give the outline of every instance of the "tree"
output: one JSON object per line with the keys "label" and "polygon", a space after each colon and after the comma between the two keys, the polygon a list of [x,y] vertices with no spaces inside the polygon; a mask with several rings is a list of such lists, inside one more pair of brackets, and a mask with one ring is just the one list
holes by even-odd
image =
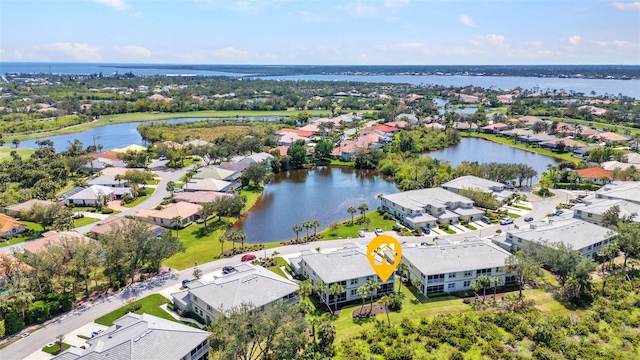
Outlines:
{"label": "tree", "polygon": [[370,288],[366,285],[368,284],[363,284],[356,289],[356,294],[361,297],[362,301],[361,309],[360,310],[360,314],[362,314],[363,308],[366,300],[369,296]]}
{"label": "tree", "polygon": [[13,138],[12,143],[17,149],[21,141],[18,139],[14,139]]}
{"label": "tree", "polygon": [[211,324],[209,342],[212,351],[210,355],[212,359],[236,360],[269,359],[295,359],[307,344],[305,333],[306,323],[304,317],[299,314],[294,307],[287,306],[284,302],[277,302],[262,311],[257,311],[253,305],[246,303],[228,310],[224,311],[224,315]]}
{"label": "tree", "polygon": [[590,290],[592,285],[591,280],[591,274],[596,268],[596,263],[592,259],[581,257],[574,268],[570,274],[570,278],[576,285],[574,293],[570,294],[570,297],[575,298],[581,298],[584,294]]}
{"label": "tree", "polygon": [[381,287],[381,286],[375,278],[369,278],[371,279],[367,280],[366,284],[369,289],[369,295],[371,298],[371,303],[370,314],[371,314],[373,306],[373,297]]}
{"label": "tree", "polygon": [[620,220],[620,208],[618,205],[614,205],[603,213],[601,217],[601,222],[602,226],[612,228],[618,225],[618,223]]}
{"label": "tree", "polygon": [[354,223],[353,219],[353,215],[357,212],[356,208],[352,206],[351,206],[349,207],[348,207],[347,211],[350,215],[351,213],[351,221],[352,225]]}
{"label": "tree", "polygon": [[391,297],[390,295],[384,295],[380,300],[380,301],[384,306],[385,311],[388,321],[388,326],[391,327],[391,324],[389,314],[389,305],[390,305],[395,302],[394,301]]}
{"label": "tree", "polygon": [[173,193],[176,188],[176,183],[173,181],[169,181],[166,185],[166,191],[167,191],[171,194]]}
{"label": "tree", "polygon": [[365,217],[366,211],[370,210],[369,209],[367,204],[365,203],[363,203],[359,205],[358,209],[360,210],[362,217],[363,222],[365,221]]}
{"label": "tree", "polygon": [[224,244],[226,240],[227,242],[227,237],[223,234],[224,235],[220,235],[218,239],[221,245],[221,251],[220,255],[221,257],[224,252]]}
{"label": "tree", "polygon": [[334,147],[331,141],[329,140],[322,140],[317,143],[314,149],[314,153],[315,157],[319,160],[326,159],[330,157]]}
{"label": "tree", "polygon": [[56,342],[57,350],[56,352],[58,353],[63,351],[63,348],[62,348],[65,337],[65,335],[64,334],[60,334],[56,336]]}
{"label": "tree", "polygon": [[618,235],[617,240],[618,245],[624,256],[624,261],[623,266],[626,270],[627,266],[627,261],[630,256],[636,256],[640,254],[640,223],[636,222],[620,222],[617,227],[617,231]]}
{"label": "tree", "polygon": [[309,240],[309,230],[312,226],[312,222],[309,220],[305,220],[302,225],[306,230],[307,235],[306,236],[307,240]]}
{"label": "tree", "polygon": [[[148,260],[149,264],[149,270],[154,273],[158,273],[161,267],[162,262],[172,256],[178,253],[184,252],[185,250],[184,246],[177,236],[173,236],[170,231],[164,231],[160,237],[153,240],[152,238],[145,256],[143,256],[142,260]],[[151,236],[147,232],[146,236]]]}
{"label": "tree", "polygon": [[176,236],[179,237],[179,228],[182,227],[182,218],[179,214],[171,219],[171,223],[176,231]]}
{"label": "tree", "polygon": [[411,281],[411,285],[417,290],[415,291],[422,292],[422,290],[421,289],[424,284],[420,279],[416,278]]}
{"label": "tree", "polygon": [[560,284],[564,287],[567,278],[581,258],[581,254],[570,246],[562,242],[549,244],[542,244],[540,253],[541,261],[544,265],[548,266],[550,270],[560,278]]}
{"label": "tree", "polygon": [[508,270],[517,274],[519,289],[519,297],[522,298],[522,292],[524,283],[527,283],[534,280],[538,275],[540,271],[540,264],[531,256],[521,250],[509,256],[505,261]]}
{"label": "tree", "polygon": [[34,295],[29,292],[24,290],[19,291],[14,293],[13,298],[14,303],[19,310],[22,316],[22,320],[25,321],[25,312],[34,299]]}
{"label": "tree", "polygon": [[301,282],[299,288],[298,292],[302,300],[303,299],[308,299],[308,297],[312,294],[313,290],[312,284],[305,280],[306,281]]}
{"label": "tree", "polygon": [[[398,292],[400,292],[402,287],[402,278],[409,275],[409,268],[407,264],[403,262],[400,262],[396,268],[396,273],[400,276]],[[410,279],[407,280],[410,281]]]}
{"label": "tree", "polygon": [[345,292],[345,290],[343,286],[336,282],[337,283],[333,283],[329,288],[328,291],[330,295],[334,296],[335,306],[335,311],[337,311],[337,305],[338,301],[337,300],[337,296]]}
{"label": "tree", "polygon": [[482,289],[483,291],[482,301],[484,302],[486,297],[486,291],[487,287],[489,287],[491,283],[491,279],[489,276],[485,275],[481,275],[474,281],[473,285],[474,289]]}
{"label": "tree", "polygon": [[223,196],[216,198],[213,202],[215,211],[218,217],[218,221],[221,221],[221,217],[234,217],[236,218],[240,216],[244,207],[246,203],[246,197],[238,195],[231,196]]}
{"label": "tree", "polygon": [[306,160],[306,149],[304,143],[297,142],[288,148],[287,153],[288,158],[289,156],[291,166],[294,168],[301,168]]}
{"label": "tree", "polygon": [[206,232],[207,226],[207,219],[215,213],[216,207],[215,209],[215,205],[213,202],[209,202],[204,204],[201,209],[200,214],[203,220],[204,228]]}
{"label": "tree", "polygon": [[240,230],[236,232],[237,239],[241,241],[241,250],[244,251],[244,241],[247,237],[247,233],[243,230]]}
{"label": "tree", "polygon": [[292,227],[292,231],[296,233],[296,241],[298,241],[299,237],[299,232],[303,231],[302,230],[302,227],[299,225],[297,224]]}
{"label": "tree", "polygon": [[260,183],[265,182],[273,175],[269,165],[266,161],[263,161],[259,163],[251,163],[243,172],[242,176],[243,184],[249,185],[251,181],[256,187],[260,186]]}
{"label": "tree", "polygon": [[493,276],[492,278],[491,276],[491,281],[494,285],[494,294],[493,301],[496,301],[496,298],[498,285],[502,283],[502,278],[499,276]]}
{"label": "tree", "polygon": [[318,235],[317,234],[317,227],[321,226],[320,225],[320,222],[317,220],[312,220],[310,223],[310,224],[314,229],[314,236]]}

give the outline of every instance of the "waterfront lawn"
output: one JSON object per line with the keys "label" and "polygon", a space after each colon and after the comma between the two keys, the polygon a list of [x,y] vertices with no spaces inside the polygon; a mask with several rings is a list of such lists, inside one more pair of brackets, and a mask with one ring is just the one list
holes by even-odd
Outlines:
{"label": "waterfront lawn", "polygon": [[468,134],[469,136],[474,137],[481,138],[498,143],[524,150],[537,153],[555,158],[566,161],[569,161],[575,163],[579,162],[580,159],[574,158],[571,152],[563,153],[557,153],[550,150],[545,149],[538,147],[529,146],[525,144],[521,143],[516,143],[511,139],[498,136],[494,134],[490,134],[473,132]]}
{"label": "waterfront lawn", "polygon": [[145,313],[165,319],[181,323],[161,308],[160,305],[167,303],[168,299],[159,294],[153,294],[140,299],[113,311],[95,320],[95,323],[106,326],[112,326],[114,321],[123,316],[132,310],[138,308],[132,312],[138,314]]}
{"label": "waterfront lawn", "polygon": [[96,218],[89,217],[85,216],[85,217],[74,219],[74,228],[76,228],[84,226],[100,221],[100,219]]}
{"label": "waterfront lawn", "polygon": [[11,155],[10,155],[12,151],[16,151],[19,156],[23,159],[27,159],[28,158],[35,152],[35,148],[18,148],[7,146],[0,146],[0,161],[4,161],[6,159],[10,160],[11,159]]}
{"label": "waterfront lawn", "polygon": [[[358,231],[361,229],[367,229],[364,231],[373,231],[377,228],[383,229],[384,231],[391,230],[393,225],[396,224],[395,220],[386,220],[376,211],[374,211],[366,214],[366,218],[370,220],[367,224],[359,225],[357,224],[352,226],[346,225],[351,223],[351,218],[342,222],[336,223],[337,226],[333,229],[330,227],[318,233],[324,235],[324,240],[351,238],[358,238]],[[362,216],[358,214],[354,214],[354,221],[356,221]],[[345,210],[345,215],[350,215],[346,212]]]}

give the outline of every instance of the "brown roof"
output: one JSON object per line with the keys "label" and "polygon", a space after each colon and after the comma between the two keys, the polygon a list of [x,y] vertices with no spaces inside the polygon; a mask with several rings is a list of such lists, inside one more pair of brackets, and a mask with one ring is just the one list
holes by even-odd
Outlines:
{"label": "brown roof", "polygon": [[77,240],[89,242],[93,241],[93,240],[85,236],[74,231],[66,231],[62,232],[54,231],[49,231],[42,234],[43,237],[35,240],[24,243],[23,248],[26,252],[32,253],[36,253],[44,249],[48,246],[56,246],[61,244],[63,240]]}
{"label": "brown roof", "polygon": [[[92,227],[90,231],[98,236],[103,235],[107,233],[113,228],[127,223],[132,220],[125,217],[120,217],[112,215],[96,224]],[[150,223],[149,225],[152,232],[162,227]]]}
{"label": "brown roof", "polygon": [[5,207],[5,210],[8,211],[20,212],[23,211],[30,211],[35,205],[39,205],[47,207],[52,205],[56,203],[53,202],[36,199],[32,199],[21,203],[12,205]]}
{"label": "brown roof", "polygon": [[515,119],[513,120],[515,121],[519,121],[521,122],[532,123],[544,121],[540,118],[535,116],[525,116]]}
{"label": "brown roof", "polygon": [[613,142],[622,141],[629,141],[628,137],[611,132],[606,132],[593,136],[605,141],[615,141]]}
{"label": "brown roof", "polygon": [[105,158],[111,160],[119,160],[119,156],[120,154],[111,150],[109,150],[101,153],[91,154],[89,155],[90,157],[96,159],[101,158]]}
{"label": "brown roof", "polygon": [[[151,212],[145,211],[145,209],[138,210],[137,215],[138,216],[160,218],[160,219],[171,220],[178,216],[184,219],[199,213],[202,207],[198,205],[187,202],[178,202],[167,205],[161,210],[152,210]],[[139,215],[144,214],[146,215]]]}
{"label": "brown roof", "polygon": [[131,170],[135,170],[146,171],[143,169],[128,168],[114,167],[107,167],[99,171],[103,174],[102,175],[114,176],[121,175],[119,176],[124,176],[127,171]]}
{"label": "brown roof", "polygon": [[0,252],[0,279],[8,277],[18,273],[23,273],[32,269],[32,267],[18,259],[10,253]]}
{"label": "brown roof", "polygon": [[301,137],[310,137],[314,135],[314,131],[307,131],[289,128],[282,128],[284,129],[280,129],[275,133],[281,135],[287,133],[293,133]]}
{"label": "brown roof", "polygon": [[289,146],[285,145],[281,145],[283,146],[279,146],[276,148],[279,152],[281,156],[286,156],[288,151]]}
{"label": "brown roof", "polygon": [[510,126],[504,123],[500,122],[492,124],[482,127],[482,129],[489,130],[497,129],[501,129],[509,127]]}
{"label": "brown roof", "polygon": [[16,219],[7,215],[3,214],[0,213],[0,234],[10,231],[15,228],[25,227],[25,225],[21,223]]}
{"label": "brown roof", "polygon": [[223,193],[212,191],[196,191],[194,192],[183,192],[179,193],[174,196],[174,200],[177,202],[186,202],[194,204],[203,204],[211,202],[221,197],[231,196],[231,194]]}
{"label": "brown roof", "polygon": [[612,172],[599,167],[590,167],[592,168],[579,169],[577,172],[581,178],[601,179],[605,177],[609,179],[613,179],[613,177]]}

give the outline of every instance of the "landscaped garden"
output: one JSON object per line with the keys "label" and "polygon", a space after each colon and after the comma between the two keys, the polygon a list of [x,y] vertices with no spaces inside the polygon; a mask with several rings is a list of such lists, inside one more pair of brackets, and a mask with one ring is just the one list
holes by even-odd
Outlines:
{"label": "landscaped garden", "polygon": [[137,314],[145,313],[165,319],[177,322],[181,322],[174,318],[159,306],[168,302],[168,301],[165,297],[159,294],[153,294],[130,303],[122,307],[95,320],[95,323],[106,326],[112,326],[114,321],[128,313],[133,312]]}

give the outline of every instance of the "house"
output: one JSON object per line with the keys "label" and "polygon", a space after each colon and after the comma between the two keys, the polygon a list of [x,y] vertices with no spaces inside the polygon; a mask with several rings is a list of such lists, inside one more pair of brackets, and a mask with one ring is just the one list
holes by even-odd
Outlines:
{"label": "house", "polygon": [[636,214],[632,220],[635,221],[640,222],[640,218],[636,215],[640,213],[640,204],[625,200],[596,198],[589,196],[583,199],[583,203],[575,205],[572,209],[575,218],[600,225],[602,225],[602,215],[614,206],[618,206],[620,210],[619,216],[624,216],[629,217],[634,214]]}
{"label": "house", "polygon": [[463,242],[453,243],[443,243],[432,246],[407,246],[402,248],[402,262],[408,265],[408,282],[418,278],[422,283],[419,290],[423,294],[427,296],[436,293],[462,291],[471,289],[471,285],[479,276],[486,275],[492,277],[498,276],[501,280],[501,284],[514,284],[518,282],[516,278],[505,269],[505,261],[510,256],[509,252],[490,242],[476,237],[471,237]]}
{"label": "house", "polygon": [[575,136],[581,137],[584,138],[589,138],[593,136],[597,136],[601,133],[595,129],[587,127],[581,126],[577,126],[575,132]]}
{"label": "house", "polygon": [[[134,221],[125,217],[121,217],[112,215],[102,220],[91,228],[89,232],[94,239],[98,239],[108,233],[113,229],[119,227],[125,227],[129,222]],[[149,230],[153,232],[157,237],[161,236],[166,229],[154,224],[149,223]]]}
{"label": "house", "polygon": [[460,101],[467,103],[477,103],[480,101],[479,97],[471,95],[461,94],[459,94],[459,97]]}
{"label": "house", "polygon": [[227,181],[208,178],[204,179],[195,179],[185,184],[185,191],[193,192],[194,191],[209,191],[222,192],[224,193],[229,192],[241,185],[240,183],[235,184],[231,182]]}
{"label": "house", "polygon": [[197,220],[200,218],[200,212],[202,208],[200,205],[193,204],[186,202],[180,202],[176,203],[173,203],[166,205],[160,210],[153,210],[141,209],[136,212],[135,216],[148,219],[158,225],[167,228],[183,227],[188,224]]}
{"label": "house", "polygon": [[384,283],[379,279],[368,260],[366,248],[356,243],[348,244],[343,248],[333,251],[326,251],[321,253],[309,251],[303,251],[299,257],[289,259],[290,263],[296,273],[306,278],[314,285],[323,282],[328,290],[335,283],[341,284],[345,291],[340,295],[330,295],[326,290],[321,296],[321,301],[330,307],[334,305],[361,299],[356,293],[357,289],[371,279],[376,279],[381,287],[373,296],[378,296],[394,292],[395,276],[394,274]]}
{"label": "house", "polygon": [[474,176],[470,175],[459,177],[441,185],[442,189],[448,190],[457,194],[464,189],[471,189],[478,190],[486,194],[491,194],[495,195],[496,199],[504,203],[513,196],[513,192],[505,189],[505,184],[498,182]]}
{"label": "house", "polygon": [[250,164],[243,162],[222,162],[218,167],[222,169],[240,172],[244,171]]}
{"label": "house", "polygon": [[597,148],[601,147],[598,145],[594,145],[590,146],[584,146],[576,148],[573,150],[573,154],[575,157],[583,159],[588,157],[589,152],[596,148]]}
{"label": "house", "polygon": [[636,164],[636,165],[640,165],[640,154],[638,153],[637,153],[630,152],[626,154],[627,159],[627,163]]}
{"label": "house", "polygon": [[63,231],[61,232],[52,230],[42,233],[42,237],[29,242],[25,242],[22,248],[25,252],[33,254],[45,250],[50,246],[58,246],[63,244],[67,241],[75,241],[92,242],[93,240],[75,231]]}
{"label": "house", "polygon": [[250,155],[238,156],[235,157],[230,160],[233,162],[243,162],[248,164],[255,163],[259,163],[265,161],[266,161],[269,165],[274,156],[270,154],[265,152],[261,152],[259,153],[255,153]]}
{"label": "house", "polygon": [[102,170],[108,167],[118,167],[122,168],[126,167],[126,163],[120,160],[113,160],[101,157],[94,159],[89,161],[83,165],[83,170],[90,172],[97,172]]}
{"label": "house", "polygon": [[509,104],[513,103],[514,99],[514,95],[512,94],[507,94],[503,95],[498,95],[496,98],[497,101],[503,104]]}
{"label": "house", "polygon": [[610,199],[625,200],[636,203],[636,204],[640,204],[640,182],[631,182],[615,181],[605,185],[594,193],[597,199]]}
{"label": "house", "polygon": [[596,135],[591,135],[590,138],[598,140],[607,143],[616,143],[627,142],[631,139],[629,137],[625,136],[612,132],[604,132]]}
{"label": "house", "polygon": [[111,161],[119,160],[120,153],[112,150],[107,150],[109,151],[101,152],[102,153],[89,154],[88,156],[94,159],[98,159],[100,158],[104,159],[113,160]]}
{"label": "house", "polygon": [[515,119],[513,119],[510,121],[520,122],[528,126],[530,126],[537,122],[541,122],[544,121],[540,118],[536,116],[532,116],[528,115],[529,116],[523,116],[519,118]]}
{"label": "house", "polygon": [[55,360],[92,360],[97,359],[132,360],[155,360],[161,358],[165,360],[205,360],[209,358],[209,345],[208,341],[209,333],[183,324],[144,313],[140,315],[133,313],[128,313],[114,321],[112,326],[103,332],[91,338],[86,341],[85,349],[73,347],[53,358]]}
{"label": "house", "polygon": [[230,194],[212,191],[193,191],[191,192],[181,192],[174,195],[173,200],[176,202],[180,202],[182,201],[191,203],[201,205],[212,202],[221,197],[233,196]]}
{"label": "house", "polygon": [[15,235],[26,231],[26,225],[23,224],[16,219],[10,216],[0,213],[0,237],[7,237]]}
{"label": "house", "polygon": [[204,179],[208,178],[227,181],[232,182],[237,180],[242,174],[241,172],[223,169],[215,166],[207,167],[199,168],[196,174],[193,175],[192,179]]}
{"label": "house", "polygon": [[30,212],[33,208],[37,206],[48,207],[55,204],[54,202],[36,199],[32,199],[21,203],[8,206],[4,208],[7,215],[15,217],[21,217]]}
{"label": "house", "polygon": [[386,125],[394,127],[401,129],[407,129],[411,126],[409,122],[404,120],[397,120],[392,122],[386,123]]}
{"label": "house", "polygon": [[[418,119],[416,115],[415,114],[411,114],[403,113],[404,114],[400,114],[395,117],[395,121],[397,122],[401,121],[405,121],[409,123],[410,124],[416,124],[418,121]],[[394,126],[396,125],[388,124],[390,126]]]}
{"label": "house", "polygon": [[475,123],[467,122],[457,122],[453,124],[453,128],[459,131],[464,131],[473,132],[477,131],[478,127],[479,126]]}
{"label": "house", "polygon": [[369,126],[364,128],[364,133],[378,131],[385,135],[386,136],[392,137],[401,130],[395,127],[382,124],[382,125]]}
{"label": "house", "polygon": [[295,283],[262,267],[248,264],[241,264],[234,267],[235,271],[227,275],[215,278],[213,281],[207,282],[200,280],[189,283],[186,290],[171,294],[173,304],[182,311],[190,311],[197,314],[208,323],[214,322],[232,308],[248,303],[260,311],[280,301],[284,301],[288,304],[295,304],[298,300],[297,292],[300,287]]}
{"label": "house", "polygon": [[107,201],[111,201],[121,199],[123,195],[131,193],[129,188],[116,188],[99,185],[93,185],[69,196],[64,200],[66,204],[80,206],[96,206],[105,196]]}
{"label": "house", "polygon": [[481,128],[484,133],[488,133],[495,134],[501,131],[507,130],[510,127],[507,124],[500,122],[488,125]]}
{"label": "house", "polygon": [[625,163],[613,160],[614,161],[607,161],[602,163],[602,165],[603,169],[611,171],[616,170],[614,169],[626,170],[632,167],[633,166],[636,170],[637,172],[638,168],[637,164]]}
{"label": "house", "polygon": [[548,222],[534,222],[530,223],[528,228],[514,229],[507,230],[507,234],[503,246],[507,244],[513,252],[529,248],[533,246],[547,245],[561,242],[580,252],[582,256],[595,258],[598,251],[614,240],[617,234],[606,228],[580,219],[559,217],[558,219],[549,219]]}
{"label": "house", "polygon": [[112,149],[113,152],[121,154],[130,151],[136,152],[143,151],[147,151],[148,149],[147,147],[135,144],[131,144],[122,148],[118,148]]}
{"label": "house", "polygon": [[94,185],[98,185],[108,187],[129,187],[129,182],[121,179],[119,180],[116,179],[116,176],[108,175],[101,175],[95,178],[91,178],[87,180],[87,184],[91,186]]}
{"label": "house", "polygon": [[291,146],[300,141],[304,142],[305,144],[309,144],[311,141],[311,139],[307,137],[303,137],[293,133],[285,133],[278,138],[277,143],[280,146]]}
{"label": "house", "polygon": [[210,142],[199,139],[193,139],[195,140],[185,141],[183,144],[188,147],[193,147],[191,148],[206,146],[212,145]]}
{"label": "house", "polygon": [[540,147],[553,150],[568,150],[573,149],[584,146],[584,145],[576,141],[569,137],[563,138],[557,138],[540,142],[538,144]]}
{"label": "house", "polygon": [[297,135],[298,136],[304,138],[310,138],[314,136],[314,132],[312,131],[307,131],[290,128],[283,128],[281,129],[280,129],[275,132],[276,136],[282,136],[288,133]]}
{"label": "house", "polygon": [[446,128],[446,126],[436,122],[432,122],[434,123],[425,124],[425,127],[428,128],[435,130],[445,130]]}
{"label": "house", "polygon": [[275,148],[275,150],[277,150],[280,156],[286,156],[288,153],[289,146],[285,145],[281,145]]}
{"label": "house", "polygon": [[605,170],[600,167],[589,167],[591,168],[580,169],[576,170],[579,176],[579,180],[582,181],[586,179],[590,179],[596,184],[604,184],[610,182],[613,178],[612,171]]}
{"label": "house", "polygon": [[453,224],[457,223],[461,220],[479,220],[482,216],[484,212],[473,207],[473,200],[441,188],[428,188],[408,191],[382,196],[382,206],[384,210],[390,213],[410,227],[434,227],[438,224]]}
{"label": "house", "polygon": [[6,252],[0,252],[0,289],[2,289],[6,283],[12,280],[14,276],[26,273],[32,269],[32,267],[16,258],[15,256],[10,253]]}
{"label": "house", "polygon": [[125,175],[127,171],[133,171],[131,170],[140,171],[146,171],[145,169],[139,168],[132,168],[112,167],[103,168],[100,172],[101,175],[106,175],[116,177],[114,176],[119,176],[121,177]]}

